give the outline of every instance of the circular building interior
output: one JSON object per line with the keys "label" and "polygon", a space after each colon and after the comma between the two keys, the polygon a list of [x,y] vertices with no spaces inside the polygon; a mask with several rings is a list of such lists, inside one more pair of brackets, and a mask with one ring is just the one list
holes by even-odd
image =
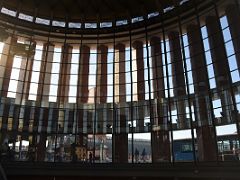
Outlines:
{"label": "circular building interior", "polygon": [[109,179],[115,177],[126,179],[145,179],[149,178],[182,179],[207,178],[218,179],[239,177],[240,143],[240,123],[240,2],[236,0],[147,0],[117,0],[85,0],[50,0],[46,1],[34,0],[0,0],[0,124],[1,176],[7,179],[25,179],[41,177],[45,179]]}

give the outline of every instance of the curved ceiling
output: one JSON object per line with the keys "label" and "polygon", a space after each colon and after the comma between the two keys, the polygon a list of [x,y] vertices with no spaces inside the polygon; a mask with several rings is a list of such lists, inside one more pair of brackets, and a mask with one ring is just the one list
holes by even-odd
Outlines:
{"label": "curved ceiling", "polygon": [[36,12],[38,17],[42,17],[44,18],[51,19],[51,15],[53,15],[53,18],[66,21],[80,21],[85,22],[112,21],[116,19],[128,19],[132,17],[143,16],[156,11],[160,12],[174,4],[181,2],[180,0],[3,0],[3,6],[13,8],[11,9],[19,10],[33,16]]}

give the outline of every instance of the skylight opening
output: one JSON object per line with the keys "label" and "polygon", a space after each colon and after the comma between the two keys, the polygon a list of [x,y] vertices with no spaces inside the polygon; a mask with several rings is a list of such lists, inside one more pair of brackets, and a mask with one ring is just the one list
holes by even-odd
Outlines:
{"label": "skylight opening", "polygon": [[16,17],[17,12],[12,10],[6,9],[8,8],[3,7],[1,10],[1,13],[11,16]]}
{"label": "skylight opening", "polygon": [[159,12],[155,12],[148,14],[148,19],[158,16],[159,16]]}
{"label": "skylight opening", "polygon": [[81,23],[79,23],[69,22],[68,27],[71,28],[76,28],[80,29],[81,27]]}
{"label": "skylight opening", "polygon": [[189,1],[190,0],[182,0],[181,2],[180,0],[180,5],[181,5]]}
{"label": "skylight opening", "polygon": [[35,22],[38,24],[49,25],[50,25],[50,20],[37,17]]}
{"label": "skylight opening", "polygon": [[112,27],[112,22],[104,22],[100,23],[100,28],[103,28]]}
{"label": "skylight opening", "polygon": [[66,23],[62,21],[54,21],[56,20],[52,21],[52,26],[61,27],[65,27]]}
{"label": "skylight opening", "polygon": [[120,21],[116,21],[116,26],[118,26],[127,25],[128,23],[128,21],[126,20],[118,20]]}
{"label": "skylight opening", "polygon": [[165,13],[170,11],[174,9],[174,6],[170,6],[168,7],[163,10],[164,12]]}
{"label": "skylight opening", "polygon": [[33,16],[28,15],[21,13],[20,12],[18,18],[26,21],[33,22]]}
{"label": "skylight opening", "polygon": [[139,22],[144,20],[143,16],[138,17],[132,18],[132,23],[134,23]]}
{"label": "skylight opening", "polygon": [[97,23],[85,23],[85,28],[88,29],[97,28]]}

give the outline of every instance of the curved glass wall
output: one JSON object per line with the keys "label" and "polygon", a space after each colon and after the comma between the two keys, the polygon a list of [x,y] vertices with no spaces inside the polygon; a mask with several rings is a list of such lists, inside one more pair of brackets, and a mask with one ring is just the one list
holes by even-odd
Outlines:
{"label": "curved glass wall", "polygon": [[[154,24],[148,24],[148,19],[141,19],[146,25],[140,34],[137,29],[128,28],[123,32],[118,32],[116,27],[112,27],[114,32],[107,34],[97,33],[93,35],[73,34],[63,33],[53,33],[50,26],[48,34],[44,35],[36,33],[37,29],[28,29],[32,35],[26,34],[14,24],[7,30],[1,28],[2,41],[0,45],[1,54],[0,65],[0,86],[1,94],[0,113],[1,143],[3,147],[10,146],[3,157],[14,161],[82,162],[97,163],[152,163],[163,162],[172,163],[182,161],[200,162],[205,161],[232,161],[239,160],[239,110],[240,106],[239,75],[240,59],[239,52],[240,12],[237,5],[231,1],[225,2],[221,0],[218,4],[212,3],[208,8],[203,10],[201,6],[194,6],[195,14],[187,18],[179,12],[170,25],[165,18]],[[15,16],[25,18],[29,18],[17,12]]]}

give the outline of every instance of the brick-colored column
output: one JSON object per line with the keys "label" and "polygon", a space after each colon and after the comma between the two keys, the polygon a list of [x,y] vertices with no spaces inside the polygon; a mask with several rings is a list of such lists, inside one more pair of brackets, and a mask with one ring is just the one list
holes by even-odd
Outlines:
{"label": "brick-colored column", "polygon": [[41,63],[40,73],[38,87],[38,91],[36,101],[41,102],[43,106],[47,105],[48,101],[50,88],[51,76],[52,66],[54,50],[54,45],[49,43],[50,44],[44,44],[43,48],[42,59],[43,59]]}
{"label": "brick-colored column", "polygon": [[97,66],[96,91],[96,103],[100,103],[99,108],[97,108],[97,127],[95,127],[97,132],[100,133],[102,133],[104,128],[106,127],[106,117],[105,119],[103,115],[104,113],[104,107],[101,103],[106,103],[107,101],[107,63],[108,47],[104,45],[100,45],[97,49]]}
{"label": "brick-colored column", "polygon": [[173,87],[174,95],[177,99],[176,103],[178,104],[176,106],[177,110],[177,119],[178,127],[181,128],[185,128],[187,123],[186,121],[185,108],[184,97],[186,94],[184,73],[182,56],[181,49],[179,34],[178,32],[174,31],[173,32],[169,32],[168,36],[169,38],[170,51],[171,55],[172,69],[173,83]]}
{"label": "brick-colored column", "polygon": [[97,76],[96,87],[97,91],[96,93],[97,97],[96,102],[99,103],[106,103],[107,99],[107,60],[108,48],[109,47],[102,45],[98,47],[97,54]]}
{"label": "brick-colored column", "polygon": [[0,134],[1,136],[0,142],[2,145],[5,139],[7,134],[8,120],[10,105],[7,103],[6,103],[1,106],[4,106],[3,109],[2,125],[1,132],[0,130],[1,134]]}
{"label": "brick-colored column", "polygon": [[67,103],[68,101],[69,92],[70,78],[71,68],[72,50],[72,46],[65,44],[62,48],[62,55],[60,67],[59,79],[58,86],[58,93],[57,102],[61,104]]}
{"label": "brick-colored column", "polygon": [[[30,105],[27,100],[30,87],[31,78],[33,65],[34,57],[35,53],[36,43],[32,41],[30,43],[28,39],[25,39],[24,43],[25,47],[26,47],[30,49],[23,54],[19,54],[21,55],[21,62],[19,75],[17,87],[16,92],[15,104],[20,104],[25,107],[20,108],[20,114],[23,114],[23,129],[22,140],[28,140],[29,138],[29,124],[30,116],[33,110],[30,106]],[[24,44],[18,44],[17,42],[17,46],[22,46]],[[16,56],[20,52],[15,52],[17,53]],[[18,47],[15,49],[20,48]]]}
{"label": "brick-colored column", "polygon": [[237,62],[238,68],[239,73],[240,71],[240,14],[239,9],[236,4],[232,4],[227,6],[225,11],[226,13],[227,21],[228,19],[229,28],[231,35],[234,48],[236,54],[235,54]]}
{"label": "brick-colored column", "polygon": [[166,116],[167,116],[167,110],[163,103],[163,99],[165,98],[164,85],[164,80],[163,67],[161,49],[161,41],[160,37],[152,37],[150,40],[151,49],[152,67],[153,89],[154,95],[154,99],[157,99],[157,103],[154,108],[156,113],[156,115],[154,115],[154,120],[153,124],[154,128],[151,133],[152,143],[152,161],[154,162],[165,161],[170,161],[170,146],[169,135]]}
{"label": "brick-colored column", "polygon": [[4,72],[3,79],[4,77],[2,84],[2,97],[7,97],[8,91],[11,75],[13,63],[14,58],[14,54],[12,54],[11,49],[14,47],[12,46],[16,46],[17,42],[17,37],[10,37],[12,38],[8,38],[5,46],[4,47],[3,51],[4,55],[6,52],[6,56],[2,56],[1,61],[1,65],[6,68],[4,68]]}
{"label": "brick-colored column", "polygon": [[[64,107],[64,103],[65,105],[68,101],[69,93],[70,77],[71,69],[72,49],[74,48],[68,44],[64,44],[64,45],[62,48],[61,61],[60,65],[60,69],[58,85],[57,102],[59,105],[59,107]],[[59,128],[59,131],[65,132],[65,124],[68,123],[70,124],[71,123],[66,121],[65,117],[65,113],[69,113],[66,111],[62,111],[64,112],[58,112],[63,114],[63,117],[62,116],[58,116],[62,118],[61,121],[58,121],[58,127],[60,127],[62,128]],[[71,129],[73,128],[71,127],[70,127]],[[64,122],[65,120],[66,122]]]}
{"label": "brick-colored column", "polygon": [[19,104],[22,100],[22,104],[25,104],[26,99],[27,100],[30,88],[30,87],[32,72],[33,65],[35,52],[36,44],[35,42],[31,42],[31,44],[25,46],[30,47],[30,46],[33,48],[28,48],[34,50],[31,52],[26,52],[26,56],[22,56],[21,67],[19,76],[19,80],[16,93],[16,98],[15,103]]}
{"label": "brick-colored column", "polygon": [[115,93],[115,102],[126,102],[126,80],[125,75],[126,77],[125,70],[125,45],[123,44],[117,44],[115,47],[115,67],[114,71],[115,75],[115,83],[114,87]]}
{"label": "brick-colored column", "polygon": [[214,70],[217,88],[219,93],[219,96],[221,101],[223,116],[223,121],[231,122],[231,116],[233,108],[232,105],[232,101],[231,96],[228,85],[231,78],[229,75],[230,70],[229,69],[228,61],[224,43],[224,40],[222,32],[220,25],[219,18],[215,16],[209,16],[207,17],[206,18],[206,24],[208,35],[209,43],[211,51],[211,55],[213,63]]}
{"label": "brick-colored column", "polygon": [[[4,44],[1,56],[0,65],[0,90],[2,91],[3,86],[3,82],[5,81],[4,77],[5,79],[5,71],[7,67],[6,68],[8,59],[9,55],[10,57],[9,51],[10,53],[11,43],[16,43],[17,39],[13,39],[10,37],[8,37],[4,43]],[[12,56],[12,60],[13,62],[13,58]],[[3,93],[1,93],[2,95],[3,97]],[[8,72],[8,69],[7,70]],[[6,98],[6,95],[5,96]]]}
{"label": "brick-colored column", "polygon": [[42,117],[38,119],[41,121],[42,121],[42,123],[41,127],[39,127],[40,136],[37,146],[37,160],[40,161],[44,161],[45,157],[46,149],[47,131],[48,122],[49,110],[48,108],[42,108],[40,112],[41,116]]}
{"label": "brick-colored column", "polygon": [[[145,104],[143,102],[145,99],[145,88],[144,73],[144,69],[143,50],[143,42],[139,41],[135,41],[132,45],[133,49],[132,51],[133,55],[132,56],[133,60],[132,60],[133,62],[136,61],[136,63],[133,63],[133,70],[136,70],[137,72],[138,73],[133,73],[133,79],[136,78],[137,80],[137,88],[136,86],[137,92],[133,92],[136,93],[137,93],[137,98],[139,107],[138,108],[138,117],[136,125],[137,125],[137,129],[140,131],[143,131],[144,127],[144,107],[141,105]],[[137,77],[134,76],[137,75]],[[135,84],[134,85],[135,87]]]}
{"label": "brick-colored column", "polygon": [[198,159],[201,161],[214,161],[217,159],[215,138],[214,137],[214,130],[212,126],[210,126],[211,120],[208,115],[211,113],[211,109],[207,108],[209,107],[208,103],[210,103],[205,99],[208,95],[209,85],[207,71],[207,67],[205,61],[205,57],[201,35],[201,29],[196,25],[192,24],[187,27],[187,31],[188,37],[191,63],[193,76],[194,88],[196,96],[196,104],[195,111],[197,123],[196,131],[197,133],[198,155]]}
{"label": "brick-colored column", "polygon": [[[17,37],[8,37],[4,43],[4,45],[1,57],[0,64],[0,83],[1,97],[7,97],[8,89],[11,75],[13,62],[14,57],[10,52],[10,51],[12,48],[17,42]],[[7,101],[2,100],[1,102],[3,107],[2,127],[1,130],[0,134],[1,134],[0,144],[2,144],[7,134],[8,120],[10,106]]]}
{"label": "brick-colored column", "polygon": [[[47,106],[48,102],[51,74],[53,58],[54,49],[54,45],[50,43],[46,43],[43,47],[42,59],[41,63],[39,79],[37,95],[36,101],[39,103],[39,106],[43,106],[43,108],[35,107],[35,112],[36,116],[38,114],[42,116],[35,118],[36,118],[34,124],[34,131],[40,133],[39,138],[39,140],[37,144],[37,160],[42,161],[44,160],[45,156],[46,146],[47,134],[48,118],[49,110],[48,108],[44,108],[44,106]],[[42,121],[41,125],[40,121]]]}
{"label": "brick-colored column", "polygon": [[[133,77],[133,78],[137,78],[137,99],[138,101],[145,100],[145,89],[144,72],[144,68],[143,51],[143,42],[139,41],[135,41],[132,46],[134,48],[133,51],[133,59],[137,60],[136,61],[136,63],[137,77]],[[134,64],[133,65],[134,67]]]}
{"label": "brick-colored column", "polygon": [[89,72],[89,65],[90,51],[90,47],[83,45],[81,48],[80,62],[79,69],[80,67],[80,72],[78,80],[78,86],[77,97],[77,101],[79,104],[82,103],[87,103],[88,101],[88,88],[89,82],[88,84]]}
{"label": "brick-colored column", "polygon": [[[113,154],[113,161],[117,163],[127,163],[128,161],[128,135],[126,131],[127,122],[126,121],[126,113],[124,108],[119,111],[117,111],[121,114],[117,114],[118,119],[117,117],[116,127],[115,129],[116,131],[113,136],[114,149]],[[123,44],[117,44],[115,47],[115,66],[114,70],[115,76],[114,75],[115,81],[114,87],[115,93],[115,103],[122,103],[126,102],[126,86],[125,75],[126,77],[125,70],[125,45]]]}
{"label": "brick-colored column", "polygon": [[81,49],[80,54],[79,72],[78,81],[77,100],[79,110],[78,108],[77,113],[77,125],[79,134],[78,144],[83,147],[87,147],[87,144],[85,144],[84,139],[84,137],[87,138],[87,135],[83,133],[84,126],[84,118],[85,118],[84,114],[87,113],[87,110],[82,107],[84,107],[83,105],[88,102],[89,91],[88,89],[89,81],[88,83],[89,77],[89,69],[90,51],[90,47],[83,45],[83,46],[79,48]]}
{"label": "brick-colored column", "polygon": [[74,119],[75,118],[74,115],[74,110],[69,110],[68,115],[68,126],[67,133],[72,134],[73,133],[73,129]]}

